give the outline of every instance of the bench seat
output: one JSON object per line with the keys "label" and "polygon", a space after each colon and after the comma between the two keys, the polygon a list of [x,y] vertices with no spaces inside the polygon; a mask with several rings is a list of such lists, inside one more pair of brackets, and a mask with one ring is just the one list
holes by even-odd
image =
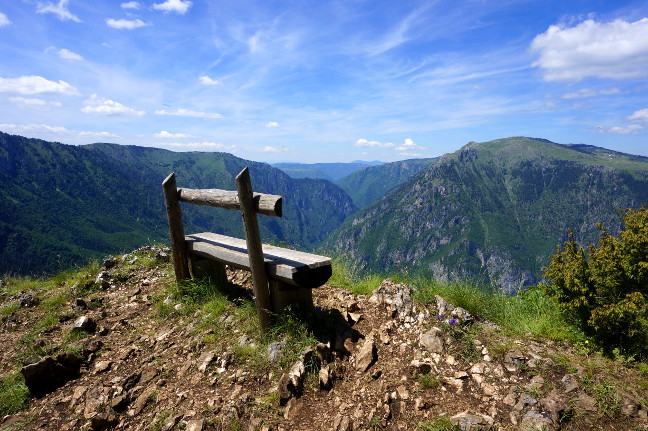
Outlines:
{"label": "bench seat", "polygon": [[[326,257],[264,244],[262,245],[267,273],[270,278],[301,288],[314,288],[324,285],[332,274],[331,259]],[[189,253],[243,269],[250,270],[246,241],[242,239],[207,232],[185,236],[187,249]]]}

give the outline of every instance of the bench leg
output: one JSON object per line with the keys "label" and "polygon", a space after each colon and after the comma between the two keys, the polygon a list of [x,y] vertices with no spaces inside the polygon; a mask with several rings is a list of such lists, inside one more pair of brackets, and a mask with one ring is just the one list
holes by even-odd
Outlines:
{"label": "bench leg", "polygon": [[291,286],[287,289],[283,289],[286,285],[282,282],[271,278],[269,282],[270,288],[270,294],[273,313],[280,313],[287,305],[298,305],[303,309],[309,309],[313,307],[312,289],[308,288],[294,288]]}
{"label": "bench leg", "polygon": [[189,255],[189,261],[190,271],[193,279],[197,280],[206,279],[210,279],[212,283],[216,284],[218,286],[223,287],[227,285],[227,278],[224,264],[210,259],[203,258],[193,255]]}

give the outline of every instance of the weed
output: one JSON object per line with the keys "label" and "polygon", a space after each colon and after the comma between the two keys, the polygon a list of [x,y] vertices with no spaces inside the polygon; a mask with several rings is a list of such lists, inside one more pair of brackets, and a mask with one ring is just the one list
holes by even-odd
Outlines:
{"label": "weed", "polygon": [[434,376],[428,373],[422,374],[417,375],[416,380],[423,388],[428,389],[433,389],[439,387],[441,383],[441,379],[437,376]]}
{"label": "weed", "polygon": [[422,431],[454,431],[459,430],[459,427],[452,424],[451,420],[445,416],[439,416],[433,420],[421,422],[419,425],[419,429]]}
{"label": "weed", "polygon": [[13,414],[21,409],[24,405],[30,394],[28,389],[25,384],[23,376],[20,372],[16,372],[7,376],[6,376],[0,380],[0,414],[1,416]]}
{"label": "weed", "polygon": [[0,318],[6,317],[15,311],[19,309],[19,303],[18,301],[14,301],[2,307],[0,307]]}
{"label": "weed", "polygon": [[622,399],[614,384],[607,382],[597,382],[588,374],[586,374],[581,377],[580,382],[586,392],[587,392],[597,400],[599,410],[602,416],[613,417],[620,412],[621,404]]}

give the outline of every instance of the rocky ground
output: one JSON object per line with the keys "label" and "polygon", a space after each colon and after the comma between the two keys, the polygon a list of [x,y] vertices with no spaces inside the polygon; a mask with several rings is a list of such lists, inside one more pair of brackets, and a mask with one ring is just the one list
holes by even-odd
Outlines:
{"label": "rocky ground", "polygon": [[[295,355],[294,339],[278,331],[272,338],[255,335],[254,326],[241,320],[250,282],[247,273],[229,270],[228,277],[238,287],[223,310],[206,309],[182,301],[169,289],[170,271],[165,250],[146,248],[117,259],[108,259],[99,274],[92,274],[94,289],[79,298],[79,285],[59,285],[66,293],[61,300],[57,321],[42,325],[42,291],[6,292],[0,299],[5,307],[17,301],[20,305],[2,317],[0,377],[11,373],[17,362],[33,395],[21,411],[0,419],[0,430],[36,429],[55,430],[214,430],[362,430],[369,429],[438,430],[467,429],[520,430],[583,430],[587,429],[648,430],[648,387],[636,384],[640,371],[554,342],[514,337],[438,297],[432,305],[413,303],[409,286],[387,280],[368,297],[328,286],[314,290],[315,311],[305,317],[312,334],[309,345],[299,345]],[[44,329],[34,333],[35,324]],[[215,322],[212,329],[204,322]]]}

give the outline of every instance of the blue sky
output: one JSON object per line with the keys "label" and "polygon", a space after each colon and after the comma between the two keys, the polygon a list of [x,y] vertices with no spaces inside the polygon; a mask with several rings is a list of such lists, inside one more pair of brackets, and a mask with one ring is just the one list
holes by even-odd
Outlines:
{"label": "blue sky", "polygon": [[541,137],[560,143],[583,143],[648,156],[648,1],[514,0],[392,1],[358,0],[324,1],[225,0],[94,1],[66,0],[54,1],[4,0],[0,8],[0,131],[71,144],[110,142],[165,148],[177,151],[223,151],[258,161],[345,162],[359,159],[388,161],[436,156],[456,150],[470,141],[484,141],[511,136]]}

